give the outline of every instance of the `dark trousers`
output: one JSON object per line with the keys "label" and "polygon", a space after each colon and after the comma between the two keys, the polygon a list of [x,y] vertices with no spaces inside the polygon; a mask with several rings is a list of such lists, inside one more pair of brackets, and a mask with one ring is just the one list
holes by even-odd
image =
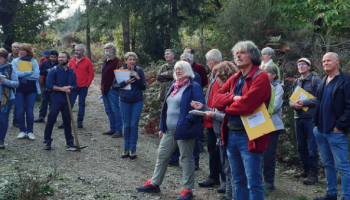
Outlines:
{"label": "dark trousers", "polygon": [[50,96],[51,92],[46,90],[45,86],[43,89],[42,96],[42,100],[39,112],[39,118],[43,118],[44,119],[46,117],[48,105],[50,100]]}
{"label": "dark trousers", "polygon": [[275,176],[276,160],[276,152],[278,139],[281,132],[282,131],[278,130],[273,132],[272,132],[268,135],[270,135],[270,141],[268,146],[266,150],[264,151],[263,156],[263,171],[264,181],[267,183],[274,183]]}
{"label": "dark trousers", "polygon": [[[195,141],[195,145],[193,154],[194,158],[195,165],[199,165],[200,149],[198,136]],[[180,154],[179,150],[178,146],[172,155],[170,159],[170,162],[174,163],[178,163],[179,161]]]}
{"label": "dark trousers", "polygon": [[78,122],[79,121],[83,121],[85,113],[85,102],[88,91],[88,87],[78,87],[78,89],[72,91],[72,92],[71,96],[70,94],[71,100],[72,110],[75,102],[77,97],[78,95],[79,97],[78,101],[79,109],[77,117]]}
{"label": "dark trousers", "polygon": [[61,111],[63,123],[64,123],[64,132],[67,144],[69,142],[73,142],[74,140],[71,129],[71,119],[69,110],[68,103],[64,103],[52,102],[51,100],[49,108],[49,112],[47,121],[44,133],[44,142],[46,143],[50,143],[53,141],[51,137],[52,135],[52,131],[58,115],[60,111]]}
{"label": "dark trousers", "polygon": [[226,180],[224,172],[222,170],[220,158],[220,150],[218,146],[216,145],[217,143],[217,138],[216,136],[213,128],[207,128],[207,145],[209,156],[209,168],[210,172],[209,177],[210,179],[219,180],[220,180],[220,174],[221,176],[221,180],[224,182],[226,182]]}

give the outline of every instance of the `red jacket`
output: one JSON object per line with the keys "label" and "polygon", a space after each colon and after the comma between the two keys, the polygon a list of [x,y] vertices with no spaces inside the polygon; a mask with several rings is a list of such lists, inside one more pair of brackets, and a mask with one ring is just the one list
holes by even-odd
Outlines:
{"label": "red jacket", "polygon": [[201,85],[203,89],[208,83],[208,80],[206,72],[206,69],[201,64],[194,62],[193,63],[192,67],[193,69],[193,70],[199,74],[201,78]]}
{"label": "red jacket", "polygon": [[[230,77],[220,90],[214,95],[214,107],[221,111],[225,109],[227,114],[234,115],[239,115],[250,114],[254,112],[261,104],[265,102],[267,109],[270,101],[271,92],[271,88],[269,79],[266,73],[259,73],[253,80],[252,78],[254,74],[259,68],[258,66],[254,65],[249,72],[247,77],[246,77],[242,92],[242,98],[234,102],[233,101],[233,93],[235,86],[242,74],[241,70],[235,75]],[[269,135],[267,134],[252,141],[248,140],[248,150],[251,152],[260,152],[264,151],[267,147],[269,143]],[[222,126],[221,133],[223,140],[223,145],[227,144],[228,133],[227,126],[227,115],[226,115]]]}
{"label": "red jacket", "polygon": [[41,57],[38,64],[39,66],[40,67],[42,63],[49,60],[49,57],[42,57],[42,59]]}
{"label": "red jacket", "polygon": [[69,67],[73,69],[74,70],[76,74],[76,78],[78,87],[81,87],[90,86],[91,83],[94,77],[94,71],[93,66],[89,58],[88,58],[84,56],[83,57],[77,64],[77,58],[75,57],[72,58],[69,63]]}

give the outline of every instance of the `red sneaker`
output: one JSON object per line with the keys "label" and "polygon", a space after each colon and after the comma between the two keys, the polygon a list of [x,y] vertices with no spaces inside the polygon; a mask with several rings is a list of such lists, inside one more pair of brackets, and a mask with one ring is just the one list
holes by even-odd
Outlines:
{"label": "red sneaker", "polygon": [[185,189],[183,188],[181,192],[180,196],[178,196],[177,200],[189,200],[193,199],[193,195],[192,190]]}
{"label": "red sneaker", "polygon": [[151,184],[151,182],[150,178],[147,182],[140,187],[137,187],[136,189],[141,192],[152,193],[159,193],[160,191],[159,185]]}

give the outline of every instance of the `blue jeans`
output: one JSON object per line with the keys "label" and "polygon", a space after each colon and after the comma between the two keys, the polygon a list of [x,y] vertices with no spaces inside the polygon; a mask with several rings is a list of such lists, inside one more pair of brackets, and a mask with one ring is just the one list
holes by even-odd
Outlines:
{"label": "blue jeans", "polygon": [[0,141],[6,140],[5,139],[8,128],[9,119],[9,115],[11,110],[11,108],[15,101],[14,99],[8,101],[8,107],[6,112],[1,112],[1,107],[0,110]]}
{"label": "blue jeans", "polygon": [[72,109],[73,109],[75,101],[76,101],[77,96],[79,96],[78,102],[79,108],[77,119],[79,121],[83,121],[85,113],[85,106],[86,106],[85,102],[88,91],[88,87],[78,87],[78,89],[72,91],[71,96],[71,101]]}
{"label": "blue jeans", "polygon": [[262,181],[262,174],[261,170],[262,158],[262,152],[258,153],[250,152],[248,150],[248,138],[246,134],[234,134],[230,132],[228,134],[228,139],[227,150],[229,162],[231,167],[232,177],[234,181],[235,185],[235,192],[236,200],[264,200],[264,193]]}
{"label": "blue jeans", "polygon": [[39,118],[43,118],[44,119],[46,117],[48,105],[50,100],[50,96],[51,92],[46,90],[46,88],[43,88],[42,96],[42,100],[39,112]]}
{"label": "blue jeans", "polygon": [[17,118],[17,108],[15,104],[15,98],[14,100],[14,104],[13,102],[14,108],[13,117],[13,121],[14,123],[18,123]]}
{"label": "blue jeans", "polygon": [[[36,92],[32,93],[26,94],[19,92],[17,92],[15,100],[16,104],[17,110],[18,123],[20,132],[31,133],[33,133],[34,115],[33,111],[36,98],[37,94]],[[26,120],[25,118],[24,116],[26,116]]]}
{"label": "blue jeans", "polygon": [[44,133],[44,142],[46,143],[50,143],[53,141],[51,137],[52,135],[52,131],[58,115],[61,110],[61,112],[62,118],[64,126],[64,132],[67,144],[69,142],[73,142],[74,140],[71,129],[71,118],[69,110],[68,103],[66,103],[50,102],[49,111],[48,117]]}
{"label": "blue jeans", "polygon": [[216,145],[217,143],[217,138],[216,136],[213,128],[207,128],[207,145],[209,156],[209,172],[210,170],[209,178],[215,180],[220,180],[220,174],[221,176],[221,180],[224,182],[226,182],[226,180],[224,172],[222,170],[220,158],[220,150],[218,146]]}
{"label": "blue jeans", "polygon": [[106,94],[102,94],[103,101],[105,108],[106,113],[109,119],[110,125],[110,132],[117,133],[122,133],[123,124],[122,121],[122,115],[121,113],[119,103],[120,105],[119,95],[119,91],[117,90],[108,90],[110,91]]}
{"label": "blue jeans", "polygon": [[138,138],[138,127],[139,121],[143,106],[143,101],[134,103],[129,103],[120,101],[120,106],[122,114],[123,119],[124,133],[124,147],[125,149],[136,150],[136,146]]}
{"label": "blue jeans", "polygon": [[309,173],[310,170],[314,172],[316,174],[318,174],[318,164],[319,156],[317,150],[317,143],[315,139],[315,137],[313,133],[313,124],[312,119],[295,119],[295,127],[297,139],[298,149],[299,154],[302,162],[303,168],[306,173]]}
{"label": "blue jeans", "polygon": [[350,170],[348,158],[348,134],[338,133],[333,132],[327,133],[320,132],[316,126],[313,130],[315,135],[316,140],[318,144],[321,157],[323,163],[325,167],[325,170],[327,182],[327,193],[331,195],[336,195],[338,191],[337,190],[337,171],[340,172],[341,177],[342,189],[342,193],[344,200],[350,200]]}
{"label": "blue jeans", "polygon": [[[195,141],[195,145],[193,154],[194,158],[195,165],[199,165],[200,146],[198,137],[197,137]],[[179,161],[180,154],[179,150],[178,146],[172,155],[170,159],[170,162],[174,163],[178,163]]]}

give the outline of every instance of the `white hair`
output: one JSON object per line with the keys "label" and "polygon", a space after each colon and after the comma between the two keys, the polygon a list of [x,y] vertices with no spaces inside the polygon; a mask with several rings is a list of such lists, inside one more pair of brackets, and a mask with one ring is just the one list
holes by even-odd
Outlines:
{"label": "white hair", "polygon": [[194,61],[194,59],[192,55],[188,53],[183,53],[180,57],[180,58],[185,57],[190,61]]}
{"label": "white hair", "polygon": [[213,59],[217,61],[218,62],[222,62],[222,56],[221,52],[217,49],[213,49],[209,51],[208,51],[205,56],[207,60],[211,60]]}
{"label": "white hair", "polygon": [[16,42],[14,42],[14,44],[13,42],[11,46],[14,47],[16,45],[18,45],[19,47],[20,43]]}
{"label": "white hair", "polygon": [[84,45],[83,44],[79,44],[75,46],[75,48],[79,48],[83,53],[85,50]]}
{"label": "white hair", "polygon": [[265,53],[269,55],[269,56],[273,56],[275,53],[276,52],[272,49],[273,48],[267,47],[263,49],[262,48],[261,53]]}
{"label": "white hair", "polygon": [[186,77],[190,77],[190,78],[194,79],[195,75],[194,74],[191,66],[188,62],[184,61],[177,61],[174,67],[174,69],[173,76],[175,80],[177,80],[176,71],[177,68],[183,68],[185,72],[184,76]]}
{"label": "white hair", "polygon": [[114,51],[114,55],[117,55],[118,53],[118,51],[116,47],[113,43],[108,43],[104,45],[105,49],[107,47],[111,47]]}

